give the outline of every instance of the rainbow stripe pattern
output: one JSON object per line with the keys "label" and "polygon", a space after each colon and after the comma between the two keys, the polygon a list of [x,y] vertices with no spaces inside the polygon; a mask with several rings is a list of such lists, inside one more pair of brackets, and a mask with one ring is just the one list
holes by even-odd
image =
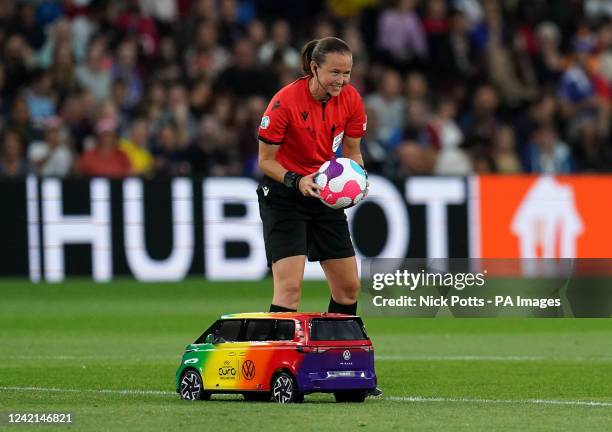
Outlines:
{"label": "rainbow stripe pattern", "polygon": [[230,342],[208,343],[204,340],[206,333],[194,343],[187,346],[176,374],[176,387],[178,393],[180,378],[187,368],[196,369],[202,377],[204,391],[222,393],[269,391],[273,376],[280,371],[287,371],[295,378],[299,391],[303,394],[320,391],[325,392],[354,389],[367,390],[375,388],[377,383],[374,367],[374,351],[371,343],[364,330],[361,338],[345,340],[313,340],[310,333],[313,319],[324,320],[357,320],[363,331],[360,317],[337,314],[307,313],[241,313],[222,316],[219,321],[242,321],[241,334],[244,340],[245,328],[249,320],[273,320],[292,321],[296,327],[291,340],[273,340],[257,341],[241,340]]}

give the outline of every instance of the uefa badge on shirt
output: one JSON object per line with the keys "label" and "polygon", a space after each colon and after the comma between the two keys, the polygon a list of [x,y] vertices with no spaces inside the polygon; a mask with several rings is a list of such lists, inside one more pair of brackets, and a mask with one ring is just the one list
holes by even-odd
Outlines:
{"label": "uefa badge on shirt", "polygon": [[269,116],[265,116],[261,118],[260,128],[263,129],[267,129],[270,123],[270,119]]}
{"label": "uefa badge on shirt", "polygon": [[340,132],[340,133],[333,137],[332,147],[332,151],[335,152],[337,151],[339,147],[342,142],[344,134],[344,131]]}

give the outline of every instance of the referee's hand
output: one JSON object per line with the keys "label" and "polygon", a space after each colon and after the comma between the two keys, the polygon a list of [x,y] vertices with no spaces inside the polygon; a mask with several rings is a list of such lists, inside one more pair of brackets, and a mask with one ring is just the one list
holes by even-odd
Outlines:
{"label": "referee's hand", "polygon": [[319,172],[315,172],[311,174],[303,177],[299,180],[298,188],[301,194],[305,196],[310,197],[320,198],[320,190],[323,188],[314,182],[314,178]]}

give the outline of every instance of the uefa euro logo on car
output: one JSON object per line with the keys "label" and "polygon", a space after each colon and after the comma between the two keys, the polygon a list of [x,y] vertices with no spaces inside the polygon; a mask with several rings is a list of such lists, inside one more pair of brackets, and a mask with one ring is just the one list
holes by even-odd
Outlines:
{"label": "uefa euro logo on car", "polygon": [[363,402],[370,392],[376,388],[377,382],[374,366],[374,350],[360,317],[340,314],[283,312],[279,313],[256,313],[234,314],[222,316],[193,343],[187,346],[176,374],[176,390],[183,400],[208,400],[214,393],[242,394],[247,401],[274,401],[280,403],[298,403],[303,401],[306,394],[318,392],[333,393],[338,402]]}

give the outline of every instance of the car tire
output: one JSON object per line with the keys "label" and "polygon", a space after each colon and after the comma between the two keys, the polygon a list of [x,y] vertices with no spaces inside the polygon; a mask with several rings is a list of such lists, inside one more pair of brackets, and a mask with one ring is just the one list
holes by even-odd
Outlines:
{"label": "car tire", "polygon": [[246,401],[255,402],[270,402],[271,400],[271,394],[268,392],[246,392],[242,394],[244,395],[243,396]]}
{"label": "car tire", "polygon": [[210,400],[210,393],[203,390],[203,382],[200,374],[197,370],[189,368],[182,372],[179,384],[179,394],[181,399],[190,401],[199,400]]}
{"label": "car tire", "polygon": [[303,402],[303,396],[299,391],[296,381],[292,375],[283,371],[273,376],[271,384],[271,394],[273,402],[282,403],[299,403]]}
{"label": "car tire", "polygon": [[367,391],[363,390],[350,390],[348,391],[340,391],[334,392],[334,397],[335,395],[336,402],[343,403],[351,402],[356,403],[363,403],[367,395]]}

